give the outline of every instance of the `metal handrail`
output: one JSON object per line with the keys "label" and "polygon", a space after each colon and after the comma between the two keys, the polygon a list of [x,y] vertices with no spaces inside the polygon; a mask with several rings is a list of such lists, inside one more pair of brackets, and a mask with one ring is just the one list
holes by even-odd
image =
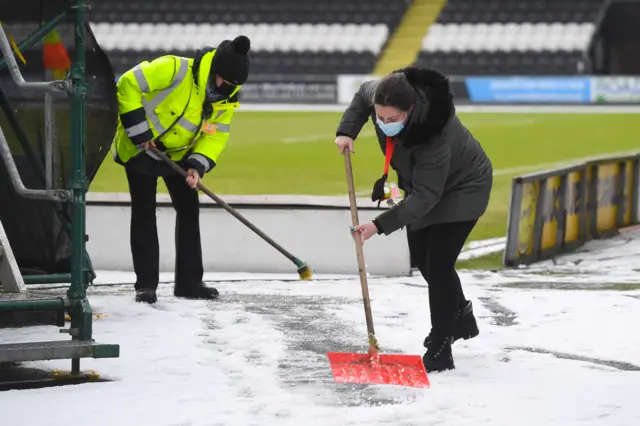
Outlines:
{"label": "metal handrail", "polygon": [[71,191],[65,190],[39,190],[26,188],[22,180],[18,169],[14,160],[7,141],[0,125],[0,154],[6,166],[8,174],[10,178],[14,188],[18,194],[26,198],[45,200],[62,201],[66,201],[72,197]]}
{"label": "metal handrail", "polygon": [[[26,198],[45,200],[64,201],[70,199],[72,195],[71,191],[65,190],[50,190],[52,182],[47,178],[47,190],[39,190],[26,188],[22,180],[4,133],[0,126],[0,154],[7,168],[8,173],[14,188],[18,194]],[[26,82],[21,73],[16,60],[11,49],[9,41],[3,28],[0,27],[0,48],[6,61],[13,80],[20,88],[27,90],[33,90],[47,93],[53,93],[68,92],[72,87],[69,81],[65,80],[61,80],[40,82]],[[50,136],[50,132],[47,132],[47,139],[45,142],[48,146],[52,143]],[[52,157],[51,146],[46,149],[48,157]]]}
{"label": "metal handrail", "polygon": [[13,81],[21,88],[28,90],[40,91],[48,93],[52,93],[67,92],[71,90],[71,85],[69,81],[62,80],[39,82],[29,82],[25,81],[21,73],[13,52],[9,41],[4,29],[0,27],[0,49],[7,63]]}

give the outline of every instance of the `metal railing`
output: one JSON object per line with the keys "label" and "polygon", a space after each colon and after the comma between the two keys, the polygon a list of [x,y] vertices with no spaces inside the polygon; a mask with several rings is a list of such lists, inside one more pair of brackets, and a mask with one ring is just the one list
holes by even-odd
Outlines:
{"label": "metal railing", "polygon": [[[47,178],[47,189],[43,190],[26,188],[14,160],[8,142],[0,126],[0,154],[5,164],[13,186],[17,193],[26,198],[55,201],[67,201],[73,196],[70,190],[57,190],[51,189],[51,180]],[[72,90],[71,81],[63,80],[36,82],[27,82],[22,75],[16,60],[13,54],[9,40],[3,28],[0,27],[0,48],[13,81],[23,90],[38,91],[48,93],[68,93]],[[45,171],[46,176],[52,176],[52,160],[53,156],[51,132],[51,103],[49,98],[49,104],[45,103],[45,134],[48,136],[45,141],[46,164]]]}

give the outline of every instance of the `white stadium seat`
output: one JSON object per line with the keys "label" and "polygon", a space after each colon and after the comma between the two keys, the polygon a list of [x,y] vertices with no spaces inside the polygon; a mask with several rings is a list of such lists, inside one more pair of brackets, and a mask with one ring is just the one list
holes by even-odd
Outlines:
{"label": "white stadium seat", "polygon": [[514,23],[472,24],[435,24],[431,26],[422,41],[422,51],[429,52],[444,51],[522,51],[533,50],[566,51],[583,50],[588,44],[594,29],[594,23],[579,24],[575,23],[566,24],[557,22],[548,24],[544,23],[534,24],[530,23],[518,24]]}
{"label": "white stadium seat", "polygon": [[99,43],[105,50],[151,50],[166,49],[170,51],[192,51],[207,45],[215,46],[224,39],[231,39],[237,35],[244,34],[252,39],[252,51],[309,51],[344,52],[349,51],[379,53],[389,35],[388,27],[383,24],[293,24],[185,24],[152,24],[92,23],[92,29]]}

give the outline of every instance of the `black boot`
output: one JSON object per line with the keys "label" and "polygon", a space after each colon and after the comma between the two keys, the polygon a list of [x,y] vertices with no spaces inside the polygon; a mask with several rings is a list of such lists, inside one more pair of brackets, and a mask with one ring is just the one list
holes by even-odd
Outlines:
{"label": "black boot", "polygon": [[477,336],[479,332],[478,326],[473,311],[472,301],[468,301],[464,307],[458,310],[457,315],[455,328],[454,341],[461,339],[467,340]]}
{"label": "black boot", "polygon": [[451,346],[453,339],[452,337],[444,337],[436,335],[432,335],[432,339],[427,347],[427,351],[423,357],[423,363],[427,372],[438,372],[448,370],[455,369]]}
{"label": "black boot", "polygon": [[197,284],[199,285],[188,287],[174,287],[174,296],[191,299],[202,299],[211,300],[216,299],[220,296],[218,290],[212,287],[208,287],[204,285],[204,283]]}
{"label": "black boot", "polygon": [[140,302],[152,304],[157,302],[157,300],[156,291],[152,289],[137,289],[136,292],[135,300],[136,302]]}
{"label": "black boot", "polygon": [[[479,331],[475,317],[473,313],[472,301],[467,301],[467,305],[457,310],[455,326],[454,330],[453,343],[461,338],[465,340],[475,337],[479,334]],[[433,338],[431,332],[425,339],[424,346],[427,347],[429,343]]]}

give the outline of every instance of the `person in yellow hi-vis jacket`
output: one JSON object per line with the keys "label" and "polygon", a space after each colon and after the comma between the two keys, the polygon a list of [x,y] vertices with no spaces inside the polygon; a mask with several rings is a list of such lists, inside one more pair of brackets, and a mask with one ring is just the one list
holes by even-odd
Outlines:
{"label": "person in yellow hi-vis jacket", "polygon": [[[176,252],[174,296],[201,299],[216,299],[219,291],[203,284],[203,271],[199,219],[199,200],[196,186],[203,175],[214,168],[228,141],[234,110],[239,106],[238,91],[248,78],[250,66],[249,56],[250,42],[246,36],[239,36],[232,41],[226,39],[216,48],[204,48],[191,58],[168,55],[140,63],[123,74],[116,83],[119,106],[119,121],[114,140],[115,149],[114,160],[125,167],[131,199],[130,241],[136,280],[136,301],[155,304],[159,275],[159,247],[156,222],[156,190],[158,176],[163,178],[177,214],[175,231]],[[187,181],[147,149],[153,145],[182,166],[188,173]]]}

